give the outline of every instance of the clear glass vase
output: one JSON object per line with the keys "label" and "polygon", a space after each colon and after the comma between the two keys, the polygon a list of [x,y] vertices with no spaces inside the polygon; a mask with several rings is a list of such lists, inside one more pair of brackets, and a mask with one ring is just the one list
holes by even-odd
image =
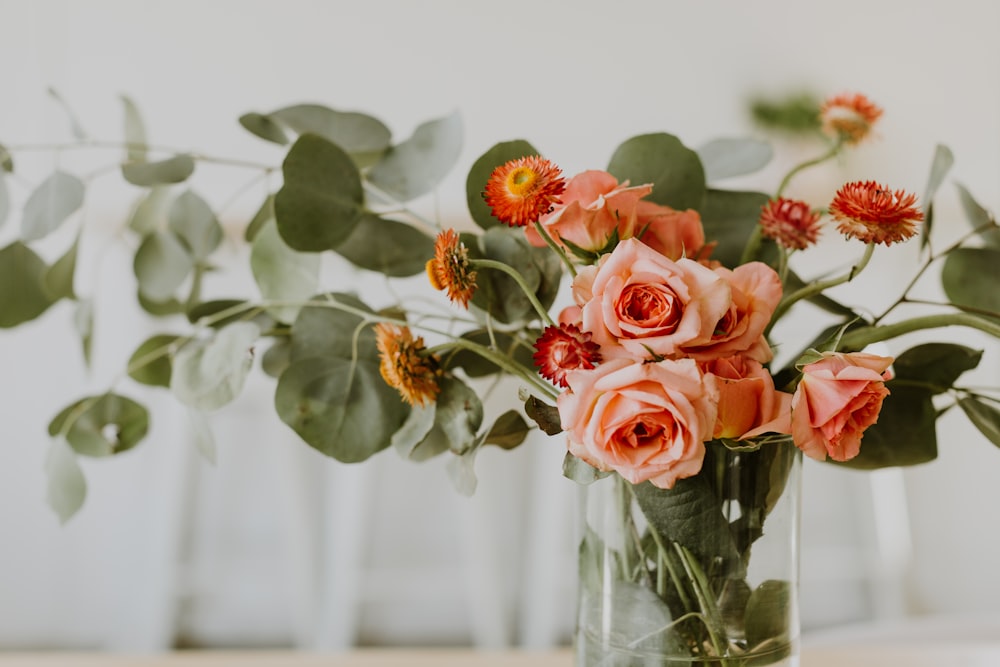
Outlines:
{"label": "clear glass vase", "polygon": [[581,503],[582,528],[579,555],[579,594],[575,653],[577,667],[706,667],[797,666],[799,633],[797,595],[801,452],[788,442],[767,445],[756,451],[735,451],[715,442],[709,443],[703,468],[697,476],[677,482],[672,490],[657,489],[648,482],[634,486],[615,474],[583,487]]}

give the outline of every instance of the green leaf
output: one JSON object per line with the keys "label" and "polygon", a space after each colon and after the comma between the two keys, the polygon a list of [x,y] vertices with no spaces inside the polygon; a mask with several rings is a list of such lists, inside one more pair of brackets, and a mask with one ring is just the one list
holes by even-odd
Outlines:
{"label": "green leaf", "polygon": [[190,342],[180,349],[175,356],[170,383],[171,392],[184,404],[203,410],[215,410],[229,403],[239,395],[253,362],[253,346],[261,334],[257,325],[250,322],[234,322],[215,332],[214,336],[207,341]]}
{"label": "green leaf", "polygon": [[791,616],[795,610],[791,604],[792,588],[789,582],[781,580],[766,580],[752,592],[747,603],[744,617],[745,631],[748,644],[751,648],[759,645],[768,640],[773,640],[779,645],[788,641],[790,637]]}
{"label": "green leaf", "polygon": [[174,350],[188,338],[184,336],[169,334],[159,334],[149,338],[141,344],[133,353],[129,359],[127,366],[129,376],[136,381],[151,386],[169,387],[171,382],[172,368],[171,357]]}
{"label": "green leaf", "polygon": [[726,573],[741,578],[743,565],[727,520],[723,513],[721,500],[716,497],[709,482],[704,475],[699,474],[693,477],[677,480],[672,489],[661,489],[647,482],[632,487],[639,506],[653,529],[657,531],[664,542],[669,540],[682,546],[698,557],[702,563],[721,563]]}
{"label": "green leaf", "polygon": [[475,471],[475,460],[479,450],[475,447],[460,455],[451,458],[446,465],[446,470],[454,489],[463,496],[470,497],[474,494],[478,484],[478,480]]}
{"label": "green leaf", "polygon": [[931,386],[934,394],[946,392],[963,373],[976,367],[982,356],[982,350],[976,350],[965,346],[948,343],[928,343],[911,348],[896,358],[893,365],[896,379],[916,381]]}
{"label": "green leaf", "polygon": [[187,411],[193,443],[196,449],[206,462],[214,466],[217,461],[217,448],[214,436],[207,418],[204,413],[189,407]]}
{"label": "green leaf", "polygon": [[466,194],[468,209],[473,219],[480,228],[487,229],[502,223],[494,217],[490,208],[484,200],[482,194],[491,175],[495,169],[509,161],[524,157],[538,155],[538,151],[529,143],[523,140],[516,140],[507,142],[498,143],[477,159],[470,169],[466,182]]}
{"label": "green leaf", "polygon": [[128,182],[137,186],[148,187],[158,185],[181,183],[189,178],[195,170],[195,163],[191,155],[181,154],[166,159],[154,162],[137,161],[133,162],[126,162],[121,165],[122,176]]}
{"label": "green leaf", "polygon": [[[290,357],[293,362],[318,357],[346,359],[358,358],[378,363],[379,357],[372,323],[363,321],[361,316],[317,304],[317,306],[302,308],[292,327]],[[335,293],[313,298],[317,303],[330,302],[339,303],[361,312],[375,314],[370,308],[354,296]]]}
{"label": "green leaf", "polygon": [[[235,322],[244,321],[250,321],[256,324],[261,331],[268,331],[275,326],[275,320],[265,313],[260,312],[256,307],[252,306],[245,300],[233,299],[218,299],[195,304],[185,312],[189,323],[207,326],[218,329]],[[230,314],[222,314],[228,310]],[[205,320],[211,317],[211,321]]]}
{"label": "green leaf", "polygon": [[288,425],[308,444],[324,454],[344,462],[359,462],[389,446],[393,435],[402,424],[408,412],[395,390],[388,386],[379,375],[378,362],[362,358],[356,361],[341,358],[312,357],[292,362],[280,377],[275,394],[275,407],[281,419]]}
{"label": "green leaf", "polygon": [[378,272],[391,277],[405,277],[419,274],[425,271],[426,262],[434,256],[434,240],[426,234],[410,225],[365,212],[361,217],[349,236],[333,250],[360,268]]}
{"label": "green leaf", "polygon": [[131,449],[145,437],[149,424],[149,416],[145,407],[131,399],[114,393],[107,393],[102,395],[84,398],[63,409],[48,425],[48,434],[54,437],[63,435],[75,452],[84,456],[102,457],[120,453]]}
{"label": "green leaf", "polygon": [[561,420],[557,408],[548,404],[533,396],[529,396],[524,405],[526,415],[536,423],[542,431],[548,435],[556,435],[562,432]]}
{"label": "green leaf", "polygon": [[485,438],[484,444],[493,444],[507,450],[514,449],[523,443],[531,428],[518,411],[514,410],[509,410],[497,418]]}
{"label": "green leaf", "polygon": [[787,96],[782,99],[771,99],[759,97],[751,101],[751,115],[756,123],[767,129],[782,131],[794,135],[811,135],[820,129],[820,100],[816,99],[814,95],[808,92],[803,92]]}
{"label": "green leaf", "polygon": [[[498,352],[529,368],[534,368],[533,347],[519,343],[513,335],[500,331],[491,332],[485,329],[478,329],[461,334],[460,338],[492,349],[494,340]],[[469,378],[483,377],[501,372],[502,368],[472,351],[464,349],[457,349],[442,359],[445,369],[452,369],[461,368]],[[533,332],[537,338],[541,332]]]}
{"label": "green leaf", "polygon": [[941,278],[943,288],[950,301],[956,305],[974,308],[992,313],[1000,313],[1000,292],[997,288],[997,268],[1000,264],[1000,248],[972,248],[962,247],[954,250],[947,255],[942,271]]}
{"label": "green leaf", "polygon": [[261,364],[263,371],[270,377],[278,379],[291,362],[291,341],[287,338],[278,338],[271,345],[262,355]]}
{"label": "green leaf", "polygon": [[371,163],[389,147],[391,139],[391,132],[381,121],[368,115],[355,112],[341,112],[316,104],[300,104],[283,108],[269,114],[270,118],[288,127],[300,135],[311,134],[317,135],[335,144],[358,161],[360,166]]}
{"label": "green leaf", "polygon": [[62,438],[56,438],[51,444],[45,458],[45,472],[47,479],[47,499],[50,506],[56,513],[63,525],[82,507],[86,495],[87,488],[85,479],[74,452]]}
{"label": "green leaf", "polygon": [[954,162],[954,158],[950,149],[942,144],[937,144],[923,200],[925,212],[925,217],[921,237],[921,247],[926,246],[929,241],[933,220],[933,201],[937,191]]}
{"label": "green leaf", "polygon": [[765,167],[773,158],[773,150],[769,142],[748,138],[720,138],[708,142],[696,150],[705,172],[705,179],[710,182],[753,173]]}
{"label": "green leaf", "polygon": [[[603,667],[635,667],[639,665],[667,664],[658,659],[637,661],[636,656],[690,655],[677,631],[675,620],[664,601],[649,587],[617,578],[607,583],[598,593],[585,588],[581,593],[579,603],[579,622],[582,642],[595,644],[585,649],[587,655],[604,656],[602,661],[591,663]],[[632,650],[616,655],[612,654],[605,648],[607,644],[614,646],[628,646]],[[615,553],[598,546],[605,557]],[[616,613],[608,615],[607,609],[615,609]],[[586,555],[581,552],[581,563]]]}
{"label": "green leaf", "polygon": [[143,240],[136,253],[133,264],[134,272],[138,280],[140,293],[148,300],[154,302],[168,302],[193,269],[196,262],[186,246],[173,232],[162,231],[150,234]]}
{"label": "green leaf", "polygon": [[84,200],[85,186],[77,177],[57,170],[32,192],[25,205],[22,221],[22,240],[31,241],[43,238],[56,229],[70,216],[79,209]]}
{"label": "green leaf", "polygon": [[436,400],[435,423],[442,431],[452,452],[460,455],[469,451],[476,443],[476,434],[482,424],[483,416],[483,408],[477,394],[458,378],[445,376],[439,381],[440,392]]}
{"label": "green leaf", "polygon": [[44,261],[27,246],[17,241],[0,250],[0,328],[10,328],[32,320],[41,315],[52,303],[44,286],[44,277],[49,269]]}
{"label": "green leaf", "polygon": [[223,236],[223,231],[215,215],[207,203],[201,197],[190,191],[185,191],[172,202],[168,212],[168,226],[185,244],[196,261],[202,264],[220,244]]}
{"label": "green leaf", "polygon": [[130,161],[140,162],[145,161],[147,152],[147,141],[145,125],[138,109],[134,102],[128,97],[123,95],[121,98],[124,106],[124,130],[125,140],[128,145],[126,158]]}
{"label": "green leaf", "polygon": [[74,299],[74,276],[76,264],[78,247],[80,238],[78,234],[72,245],[45,273],[43,279],[43,285],[51,301],[55,302],[63,298]]}
{"label": "green leaf", "polygon": [[[977,202],[971,194],[963,185],[956,183],[956,187],[959,192],[960,202],[967,220],[974,229],[988,224],[993,220],[993,216],[982,206]],[[980,233],[987,245],[992,248],[1000,248],[1000,231],[995,226]]]}
{"label": "green leaf", "polygon": [[443,434],[439,429],[435,432],[435,416],[436,408],[435,403],[423,406],[413,406],[399,429],[392,435],[390,444],[401,457],[414,461],[425,461],[448,450],[448,443]]}
{"label": "green leaf", "polygon": [[621,181],[628,179],[633,186],[651,183],[654,188],[648,200],[680,210],[690,209],[701,210],[705,201],[705,173],[697,153],[684,146],[677,137],[663,133],[636,136],[627,140],[617,148],[609,163],[608,171]]}
{"label": "green leaf", "polygon": [[166,230],[166,213],[169,201],[170,189],[164,186],[154,186],[138,201],[128,221],[128,227],[141,236],[145,236],[159,230]]}
{"label": "green leaf", "polygon": [[146,312],[157,317],[162,317],[185,312],[185,306],[173,297],[159,301],[151,299],[143,294],[141,290],[137,293],[137,300],[141,308]]}
{"label": "green leaf", "polygon": [[240,125],[256,136],[265,140],[281,145],[286,145],[289,140],[287,135],[280,125],[274,121],[271,117],[256,112],[252,112],[242,115],[239,119]]}
{"label": "green leaf", "polygon": [[94,318],[92,301],[87,299],[79,299],[74,312],[74,327],[80,338],[82,352],[85,364],[89,367],[91,363],[93,335],[93,322]]}
{"label": "green leaf", "polygon": [[937,457],[937,441],[935,429],[936,413],[932,399],[933,393],[925,389],[899,385],[896,381],[890,381],[885,384],[890,390],[890,394],[884,401],[876,424],[869,427],[863,434],[859,455],[851,460],[837,465],[858,469],[875,469],[887,467],[915,465],[931,461]]}
{"label": "green leaf", "polygon": [[8,218],[10,210],[10,203],[9,194],[5,178],[0,175],[0,227],[2,227]]}
{"label": "green leaf", "polygon": [[11,174],[14,170],[14,165],[11,153],[8,148],[0,143],[0,169]]}
{"label": "green leaf", "polygon": [[245,241],[252,243],[255,239],[258,232],[270,221],[275,220],[274,211],[274,194],[269,194],[246,227],[244,234]]}
{"label": "green leaf", "polygon": [[972,396],[965,396],[958,401],[959,405],[969,419],[986,438],[996,446],[1000,448],[1000,410],[991,405]]}
{"label": "green leaf", "polygon": [[[480,267],[477,271],[477,289],[470,302],[502,323],[511,323],[534,320],[538,317],[529,299],[511,276],[499,270]],[[536,291],[542,286],[542,277],[534,258],[531,248],[520,231],[504,227],[496,227],[489,229],[478,238],[478,248],[470,243],[466,244],[473,259],[482,257],[506,264],[520,274],[529,290]]]}
{"label": "green leaf", "polygon": [[362,215],[363,194],[360,175],[357,168],[346,153],[336,145],[317,135],[308,134],[300,137],[291,148],[283,163],[284,185],[276,195],[274,207],[279,231],[287,244],[295,250],[318,252],[337,247],[349,237]]}
{"label": "green leaf", "polygon": [[[282,240],[274,223],[268,223],[257,234],[252,246],[250,264],[253,275],[263,299],[268,300],[293,302],[306,301],[316,292],[319,283],[320,255],[313,253],[300,253],[290,249]],[[293,322],[301,308],[297,306],[271,307],[268,311],[282,322]]]}
{"label": "green leaf", "polygon": [[[762,207],[770,198],[765,194],[757,192],[745,192],[710,189],[706,193],[701,213],[702,221],[707,239],[719,242],[711,256],[727,267],[734,267],[738,265],[744,250],[758,224]],[[767,244],[762,244],[762,248],[768,248]]]}
{"label": "green leaf", "polygon": [[80,123],[76,115],[62,96],[53,88],[49,87],[47,92],[63,110],[67,116],[70,124],[71,135],[78,141],[83,141],[87,139],[87,134]]}
{"label": "green leaf", "polygon": [[368,181],[397,202],[406,202],[432,191],[454,166],[461,152],[463,127],[458,112],[446,117],[420,124],[409,139],[389,149],[367,174]]}
{"label": "green leaf", "polygon": [[562,469],[565,477],[579,484],[587,485],[612,474],[610,471],[602,471],[590,465],[568,451],[564,457]]}

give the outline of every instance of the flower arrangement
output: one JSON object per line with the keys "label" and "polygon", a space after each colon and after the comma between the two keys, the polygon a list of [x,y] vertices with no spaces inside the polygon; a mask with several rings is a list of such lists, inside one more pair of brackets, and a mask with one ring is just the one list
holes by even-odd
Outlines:
{"label": "flower arrangement", "polygon": [[[121,381],[168,389],[196,415],[221,408],[237,396],[262,347],[261,367],[276,380],[275,412],[305,443],[343,462],[359,462],[390,446],[415,461],[450,452],[452,479],[466,493],[475,488],[474,457],[482,446],[517,447],[534,426],[567,442],[565,475],[583,482],[614,474],[644,508],[706,476],[733,452],[740,467],[760,466],[771,473],[763,494],[742,504],[762,524],[784,482],[789,452],[860,468],[918,464],[936,457],[935,418],[957,405],[990,441],[1000,446],[1000,411],[996,391],[960,385],[961,375],[977,366],[983,352],[953,343],[923,343],[885,355],[865,348],[922,330],[961,325],[1000,338],[1000,308],[992,279],[1000,254],[997,221],[958,186],[970,231],[935,251],[932,202],[953,161],[947,147],[937,147],[921,206],[913,192],[871,180],[848,182],[822,204],[787,197],[786,188],[803,172],[868,139],[883,111],[861,94],[831,97],[815,118],[827,143],[818,156],[792,168],[772,193],[723,190],[708,181],[756,172],[771,159],[770,147],[759,141],[719,140],[695,152],[669,133],[641,135],[621,143],[605,169],[568,176],[524,139],[498,143],[470,167],[466,195],[472,223],[460,231],[421,216],[406,205],[433,190],[458,158],[462,127],[457,115],[427,122],[399,144],[373,116],[305,104],[239,119],[252,135],[282,147],[281,187],[268,195],[243,233],[259,296],[205,298],[223,232],[209,204],[192,190],[175,191],[204,162],[250,168],[259,180],[279,167],[151,148],[136,106],[126,99],[125,143],[97,143],[78,131],[77,142],[54,150],[124,148],[117,166],[126,181],[142,190],[123,231],[132,245],[139,307],[165,323],[165,331],[137,344]],[[73,218],[85,199],[86,182],[59,169],[29,192],[18,238],[0,250],[0,327],[14,327],[35,319],[59,301],[75,302],[85,355],[92,335],[92,297],[79,295],[74,278],[83,222],[64,253],[50,264],[31,247]],[[144,406],[115,387],[66,406],[50,421],[50,500],[64,521],[80,508],[86,490],[76,456],[107,456],[129,450],[146,436],[150,417]],[[878,314],[841,302],[836,287],[860,279],[878,247],[919,242],[920,263],[899,298]],[[367,304],[363,281],[332,289],[320,281],[320,257],[328,252],[410,289],[420,273],[442,294]],[[857,245],[858,259],[838,273],[805,277],[797,264],[829,226]],[[734,559],[706,548],[706,534],[682,546],[679,566],[706,570],[725,560],[728,570],[695,578],[730,580],[759,534],[740,536]],[[475,381],[504,375],[519,382],[522,407],[486,420]],[[775,326],[808,307],[827,314],[829,324],[808,340],[779,342],[787,362],[775,366]],[[719,648],[720,623],[700,604],[699,628],[684,631],[688,646]],[[913,292],[931,267],[939,268],[946,299],[931,303]],[[17,153],[36,147],[0,147],[3,170],[10,175]],[[9,213],[6,181],[0,178],[0,217]],[[903,316],[913,302],[934,312]],[[642,577],[655,570],[640,548]]]}

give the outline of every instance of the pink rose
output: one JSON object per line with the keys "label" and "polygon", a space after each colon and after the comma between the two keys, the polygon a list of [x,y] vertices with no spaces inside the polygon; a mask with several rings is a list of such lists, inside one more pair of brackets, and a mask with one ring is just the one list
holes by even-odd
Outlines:
{"label": "pink rose", "polygon": [[622,234],[622,238],[635,236],[655,250],[668,257],[675,260],[685,257],[693,259],[697,259],[701,250],[705,245],[705,236],[699,212],[690,209],[681,211],[646,201],[640,201],[637,206],[635,228],[628,234]]}
{"label": "pink rose", "polygon": [[791,432],[791,403],[792,395],[775,389],[772,375],[758,361],[742,356],[735,356],[708,361],[702,365],[702,371],[715,377],[719,393],[718,412],[713,438],[745,439],[766,433],[780,433],[787,434]]}
{"label": "pink rose", "polygon": [[568,434],[570,452],[598,469],[616,472],[634,484],[649,480],[659,488],[671,488],[676,480],[696,475],[701,468],[705,452],[704,441],[711,438],[716,416],[717,391],[713,376],[703,376],[693,359],[666,360],[655,363],[637,363],[624,358],[600,364],[596,369],[571,371],[566,376],[570,389],[558,397],[558,407],[563,428]]}
{"label": "pink rose", "polygon": [[718,323],[730,309],[730,284],[711,270],[692,260],[684,259],[673,261],[633,238],[621,241],[614,251],[603,257],[596,270],[580,274],[577,279],[588,284],[578,287],[574,280],[574,294],[591,297],[582,304],[583,329],[592,333],[594,342],[601,346],[604,358],[627,357],[640,360],[681,354],[684,346],[710,345]]}
{"label": "pink rose", "polygon": [[[652,191],[652,185],[645,185],[630,187],[627,181],[619,184],[616,178],[607,172],[592,170],[583,172],[570,179],[560,197],[562,204],[555,207],[552,212],[542,217],[539,222],[557,242],[565,240],[585,250],[595,252],[604,248],[617,229],[621,238],[630,235],[635,222],[637,205],[640,199]],[[527,239],[533,246],[544,246],[545,242],[534,228],[530,226],[525,228]]]}
{"label": "pink rose", "polygon": [[792,400],[792,435],[796,445],[809,457],[822,461],[829,455],[834,461],[847,461],[858,455],[864,430],[876,422],[884,399],[890,393],[884,384],[893,358],[861,353],[829,353],[819,361],[806,365]]}
{"label": "pink rose", "polygon": [[767,265],[760,262],[752,262],[738,266],[734,271],[721,267],[715,269],[715,273],[727,281],[731,290],[731,300],[728,310],[716,325],[710,341],[683,345],[683,353],[702,361],[714,358],[743,354],[763,363],[770,361],[772,354],[769,346],[763,338],[763,334],[782,296],[782,283],[777,273]]}

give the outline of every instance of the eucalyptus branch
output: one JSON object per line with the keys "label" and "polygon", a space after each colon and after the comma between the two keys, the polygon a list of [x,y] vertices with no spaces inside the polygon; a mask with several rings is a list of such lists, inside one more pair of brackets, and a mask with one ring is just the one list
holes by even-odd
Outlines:
{"label": "eucalyptus branch", "polygon": [[862,257],[846,274],[829,279],[808,284],[782,299],[772,317],[768,330],[797,302],[824,292],[826,289],[846,283],[852,280],[864,270],[873,255],[875,244],[868,244]]}
{"label": "eucalyptus branch", "polygon": [[488,268],[498,270],[508,275],[514,280],[528,299],[541,319],[550,326],[556,326],[548,312],[538,300],[533,290],[529,288],[521,274],[510,266],[498,261],[486,259],[475,259],[470,261],[471,265],[476,268]]}
{"label": "eucalyptus branch", "polygon": [[870,344],[894,338],[901,335],[917,331],[952,326],[962,326],[982,331],[996,338],[1000,338],[1000,323],[966,313],[950,313],[916,317],[891,324],[869,326],[844,333],[840,343],[840,348],[861,349]]}
{"label": "eucalyptus branch", "polygon": [[572,278],[575,278],[577,274],[575,266],[566,254],[564,250],[558,245],[540,222],[536,220],[534,224],[535,229],[549,247],[550,249],[554,251],[567,268]]}
{"label": "eucalyptus branch", "polygon": [[44,151],[61,152],[71,150],[91,150],[95,149],[118,150],[138,149],[174,155],[187,155],[196,161],[221,165],[273,172],[279,170],[278,166],[245,160],[207,155],[169,147],[152,145],[141,142],[136,142],[96,140],[85,140],[77,142],[46,144],[27,144],[7,146],[10,153],[21,152],[40,152]]}
{"label": "eucalyptus branch", "polygon": [[788,172],[780,183],[774,198],[780,198],[794,176],[808,168],[818,165],[836,156],[839,152],[843,145],[843,140],[838,138],[832,145],[828,151],[815,158],[808,160],[797,165]]}
{"label": "eucalyptus branch", "polygon": [[372,183],[368,179],[363,179],[363,187],[377,197],[387,201],[392,204],[399,207],[398,211],[405,213],[423,226],[427,228],[426,230],[435,235],[443,228],[439,221],[430,220],[419,214],[385,191]]}
{"label": "eucalyptus branch", "polygon": [[432,354],[444,350],[455,348],[463,349],[476,354],[499,367],[508,373],[523,380],[551,399],[558,399],[559,393],[553,387],[541,380],[538,376],[510,358],[487,347],[463,338],[454,338],[449,342],[438,345],[428,350]]}

